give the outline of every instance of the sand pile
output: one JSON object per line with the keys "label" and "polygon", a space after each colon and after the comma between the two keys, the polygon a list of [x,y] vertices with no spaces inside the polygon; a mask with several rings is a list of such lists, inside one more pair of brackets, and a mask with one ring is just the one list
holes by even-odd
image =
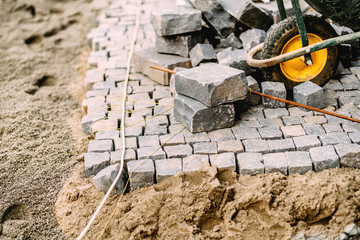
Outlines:
{"label": "sand pile", "polygon": [[[110,239],[116,239],[120,236],[124,239],[217,239],[225,237],[229,239],[287,239],[299,232],[305,232],[309,234],[324,234],[331,236],[342,232],[346,225],[358,220],[360,216],[360,171],[351,169],[336,169],[328,170],[318,173],[310,172],[303,176],[299,175],[285,176],[277,173],[254,176],[237,175],[231,172],[219,172],[214,168],[210,168],[203,171],[190,174],[181,174],[165,180],[159,184],[138,190],[125,195],[117,206],[117,198],[113,196],[95,223],[87,237],[94,240],[104,227],[108,217],[116,206],[116,212],[107,229],[103,238]],[[65,185],[56,204],[56,215],[60,225],[69,236],[73,237],[77,236],[100,201],[103,195],[94,189],[89,179],[84,179],[81,165],[77,166],[73,175]]]}

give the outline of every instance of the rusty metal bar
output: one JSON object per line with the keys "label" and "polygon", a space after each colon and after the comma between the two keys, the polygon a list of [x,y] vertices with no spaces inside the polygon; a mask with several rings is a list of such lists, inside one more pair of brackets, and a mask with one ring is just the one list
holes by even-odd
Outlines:
{"label": "rusty metal bar", "polygon": [[[304,108],[310,110],[318,112],[336,117],[348,120],[354,122],[360,123],[360,120],[349,117],[339,114],[331,112],[317,108],[302,104],[292,101],[276,97],[258,92],[254,91],[249,88],[248,89],[248,90],[250,94],[254,94],[267,98],[277,101],[296,106]],[[176,73],[175,71],[151,65],[150,68],[166,72],[173,74],[177,74]]]}

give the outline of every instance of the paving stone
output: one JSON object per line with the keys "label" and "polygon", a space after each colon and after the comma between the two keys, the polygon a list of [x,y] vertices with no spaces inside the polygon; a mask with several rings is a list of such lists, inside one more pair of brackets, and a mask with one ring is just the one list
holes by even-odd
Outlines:
{"label": "paving stone", "polygon": [[289,115],[289,111],[288,113],[287,109],[283,108],[276,108],[272,109],[265,109],[263,110],[266,118],[281,118],[283,116],[287,116]]}
{"label": "paving stone", "polygon": [[269,148],[270,153],[278,152],[293,151],[295,150],[295,146],[293,140],[291,139],[281,139],[279,140],[269,140],[267,141]]}
{"label": "paving stone", "polygon": [[[262,93],[265,94],[280,98],[286,99],[286,91],[285,86],[284,84],[279,82],[274,82],[266,81],[261,83]],[[285,103],[280,102],[266,98],[262,97],[262,102],[264,106],[264,107],[275,108],[285,107]]]}
{"label": "paving stone", "polygon": [[[328,123],[337,123],[341,124],[345,123],[346,124],[351,122],[348,120],[336,117],[335,116],[325,115],[326,119],[327,119]],[[337,112],[338,113],[348,117],[351,117],[351,115],[347,113],[343,113]]]}
{"label": "paving stone", "polygon": [[181,132],[181,134],[186,134],[190,133],[183,125],[179,123],[174,123],[176,124],[172,124],[168,127],[169,131],[170,134],[174,134],[179,132],[180,130]]}
{"label": "paving stone", "polygon": [[322,88],[316,84],[310,81],[305,82],[298,85],[293,88],[294,100],[295,102],[313,107],[320,108],[321,108],[325,107],[324,96],[324,92]]}
{"label": "paving stone", "polygon": [[167,126],[163,125],[149,125],[147,126],[146,126],[145,130],[144,135],[164,135],[168,134],[167,130]]}
{"label": "paving stone", "polygon": [[[126,149],[125,152],[124,158],[124,162],[127,163],[129,161],[133,160],[137,160],[136,153],[134,149]],[[116,164],[121,163],[122,150],[117,151],[111,152],[111,157],[110,164]]]}
{"label": "paving stone", "polygon": [[322,124],[327,123],[327,119],[323,116],[305,116],[304,119],[305,123],[308,124]]}
{"label": "paving stone", "polygon": [[146,147],[138,148],[137,151],[138,160],[142,160],[148,158],[154,160],[164,159],[166,158],[166,154],[165,153],[162,149],[157,146],[149,146],[151,147]]}
{"label": "paving stone", "polygon": [[155,31],[157,35],[162,36],[167,36],[180,34],[198,31],[202,29],[201,22],[201,12],[198,10],[190,8],[177,7],[173,8],[165,9],[159,8],[152,11],[151,16],[151,21]]}
{"label": "paving stone", "polygon": [[177,93],[190,97],[199,101],[209,107],[216,106],[220,104],[232,102],[236,100],[240,100],[245,98],[247,94],[247,80],[244,72],[239,70],[218,64],[211,63],[205,65],[182,71],[175,75],[175,88]]}
{"label": "paving stone", "polygon": [[144,147],[155,146],[160,146],[159,136],[155,135],[150,135],[152,136],[139,136],[138,139],[139,146],[140,148]]}
{"label": "paving stone", "polygon": [[128,172],[132,173],[130,177],[130,187],[133,192],[135,189],[154,184],[155,170],[153,160],[149,159],[146,160],[142,160],[130,161],[127,164]]}
{"label": "paving stone", "polygon": [[[153,92],[153,98],[154,100],[159,102],[159,105],[169,105],[173,105],[173,99],[171,97],[171,92],[168,90],[162,89],[164,90],[157,90]],[[170,106],[166,106],[168,107]]]}
{"label": "paving stone", "polygon": [[154,108],[156,105],[155,100],[151,99],[152,100],[142,101],[135,101],[134,106],[134,108],[135,112],[141,110],[143,110],[147,108]]}
{"label": "paving stone", "polygon": [[281,174],[287,175],[288,173],[288,161],[286,156],[285,153],[271,153],[263,155],[265,173],[278,172],[283,173]]}
{"label": "paving stone", "polygon": [[[262,126],[260,124],[259,121],[255,120],[252,120],[248,121],[241,121],[237,126],[240,128],[257,128]],[[233,130],[234,136],[235,134]]]}
{"label": "paving stone", "polygon": [[242,112],[240,117],[242,121],[246,121],[259,120],[264,119],[263,109],[254,109],[252,108],[247,111],[243,113]]}
{"label": "paving stone", "polygon": [[329,80],[327,84],[323,86],[324,90],[330,90],[339,91],[343,91],[344,89],[342,85],[339,80],[337,80],[331,79],[333,80]]}
{"label": "paving stone", "polygon": [[109,152],[113,150],[113,141],[111,140],[93,140],[89,142],[88,148],[88,152]]}
{"label": "paving stone", "polygon": [[355,143],[360,144],[360,132],[352,132],[348,133],[349,138],[350,138],[352,143]]}
{"label": "paving stone", "polygon": [[201,63],[205,62],[209,62],[216,61],[216,54],[211,44],[198,44],[194,47],[193,47],[189,53],[191,60],[192,65],[193,67],[197,66]]}
{"label": "paving stone", "polygon": [[304,174],[309,171],[312,171],[313,165],[312,167],[312,162],[309,153],[304,151],[300,151],[296,152],[285,152],[288,162],[288,173],[290,174],[294,174],[298,173],[300,174]]}
{"label": "paving stone", "polygon": [[277,127],[283,126],[283,123],[281,119],[260,119],[259,122],[262,127],[272,127],[279,126]]}
{"label": "paving stone", "polygon": [[306,122],[302,119],[304,118],[299,117],[289,116],[283,116],[282,119],[285,126],[300,125],[305,123]]}
{"label": "paving stone", "polygon": [[192,155],[183,159],[183,171],[186,172],[192,172],[201,170],[203,166],[209,166],[209,156],[207,155]]}
{"label": "paving stone", "polygon": [[249,52],[251,48],[252,48],[258,45],[263,42],[264,42],[266,36],[266,32],[264,30],[258,29],[250,29],[246,31],[241,33],[239,37],[243,43],[244,50],[247,52]]}
{"label": "paving stone", "polygon": [[168,118],[165,116],[161,116],[162,115],[158,116],[154,116],[146,117],[146,125],[149,126],[153,126],[160,125],[167,126],[169,125]]}
{"label": "paving stone", "polygon": [[354,75],[344,75],[340,77],[340,79],[341,83],[345,90],[356,90],[360,89],[360,82],[356,76]]}
{"label": "paving stone", "polygon": [[250,28],[255,28],[259,29],[268,30],[273,23],[273,19],[270,13],[259,7],[252,1],[248,0],[243,1],[239,2],[230,0],[217,0],[224,8],[227,11],[234,17],[241,22]]}
{"label": "paving stone", "polygon": [[193,145],[195,143],[206,142],[210,142],[210,138],[206,132],[201,132],[199,133],[188,133],[184,134],[185,139],[186,143]]}
{"label": "paving stone", "polygon": [[298,151],[306,151],[314,147],[319,147],[321,146],[321,142],[320,141],[316,135],[304,135],[306,136],[302,136],[294,137],[293,140],[295,144],[297,152]]}
{"label": "paving stone", "polygon": [[105,96],[109,93],[109,89],[99,89],[97,90],[91,90],[86,92],[86,97],[88,98],[101,96]]}
{"label": "paving stone", "polygon": [[188,57],[190,51],[196,44],[204,42],[204,38],[201,32],[195,32],[197,33],[193,33],[184,35],[177,35],[164,37],[158,36],[156,36],[155,44],[156,46],[156,50],[158,53],[173,54],[178,55],[184,57]]}
{"label": "paving stone", "polygon": [[151,64],[152,65],[172,70],[176,67],[182,67],[187,68],[191,67],[191,62],[189,58],[184,58],[179,56],[162,54],[157,53],[154,48],[149,48],[134,52],[133,59],[133,64],[135,71],[140,72],[147,76],[154,81],[160,84],[165,85],[169,85],[169,81],[172,74],[149,68]]}
{"label": "paving stone", "polygon": [[290,116],[299,117],[309,116],[313,116],[313,111],[309,111],[305,109],[298,107],[291,107],[288,109]]}
{"label": "paving stone", "polygon": [[173,134],[169,134],[160,136],[160,142],[162,146],[171,146],[176,145],[185,144],[184,135],[181,133],[174,136]]}
{"label": "paving stone", "polygon": [[210,155],[210,160],[211,166],[215,166],[220,170],[227,170],[236,171],[236,169],[235,156],[233,152],[229,153],[223,153],[214,155]]}
{"label": "paving stone", "polygon": [[87,91],[92,89],[94,83],[104,81],[104,71],[99,69],[88,69],[85,76],[84,80],[86,88]]}
{"label": "paving stone", "polygon": [[343,130],[341,126],[339,125],[341,124],[335,123],[326,123],[328,124],[323,124],[323,128],[325,129],[326,133],[339,132],[343,132]]}
{"label": "paving stone", "polygon": [[88,106],[103,107],[105,104],[105,96],[99,96],[97,97],[93,97],[85,99],[82,101],[82,105],[85,111],[86,112],[87,112],[87,108]]}
{"label": "paving stone", "polygon": [[237,154],[237,169],[239,169],[239,173],[241,174],[254,175],[262,173],[264,173],[264,167],[262,155],[261,153],[241,153]]}
{"label": "paving stone", "polygon": [[236,49],[234,50],[230,47],[217,53],[217,58],[219,62],[219,64],[242,70],[244,71],[246,75],[250,74],[251,67],[247,64],[246,60],[246,56],[247,54],[245,50],[241,49]]}
{"label": "paving stone", "polygon": [[282,126],[281,129],[282,133],[283,131],[284,138],[289,138],[296,137],[304,135],[306,135],[305,131],[302,127],[301,125],[294,125],[292,126]]}
{"label": "paving stone", "polygon": [[323,146],[329,145],[333,145],[343,143],[351,143],[351,141],[348,136],[347,133],[343,132],[331,132],[333,133],[328,133],[324,135],[320,136],[319,137],[320,140]]}
{"label": "paving stone", "polygon": [[[141,126],[133,125],[135,126],[126,127],[125,133],[126,137],[134,137],[141,136],[143,131],[143,128]],[[149,133],[148,135],[150,135]]]}
{"label": "paving stone", "polygon": [[343,123],[342,126],[343,130],[346,132],[360,132],[360,124],[358,123],[346,123],[348,124]]}
{"label": "paving stone", "polygon": [[355,236],[359,235],[360,230],[358,226],[357,225],[353,223],[354,224],[351,224],[347,225],[344,229],[344,233],[351,237],[355,237]]}
{"label": "paving stone", "polygon": [[[115,180],[120,168],[120,164],[115,164],[107,167],[103,169],[98,173],[91,179],[96,189],[105,193],[106,193]],[[119,194],[121,194],[124,190],[126,182],[127,177],[127,173],[123,170],[120,178],[116,184],[114,189],[114,193]]]}
{"label": "paving stone", "polygon": [[120,131],[118,130],[104,130],[102,131],[98,131],[95,135],[95,140],[99,140],[114,139],[119,138],[120,134]]}
{"label": "paving stone", "polygon": [[[134,149],[136,150],[138,148],[137,139],[136,137],[126,137],[126,141],[125,144],[126,149]],[[122,138],[115,138],[114,141],[115,151],[120,150],[122,150],[122,146],[123,140]]]}
{"label": "paving stone", "polygon": [[340,162],[341,166],[346,167],[356,168],[360,168],[360,145],[356,144],[339,144],[334,146],[337,153],[340,159]]}
{"label": "paving stone", "polygon": [[132,92],[133,94],[140,93],[146,93],[153,92],[154,90],[154,86],[146,85],[144,86],[138,86],[134,88],[133,87],[133,92]]}
{"label": "paving stone", "polygon": [[312,159],[313,165],[316,172],[321,171],[327,169],[340,167],[338,154],[337,155],[333,146],[330,145],[328,146],[317,147],[309,149],[309,152]]}
{"label": "paving stone", "polygon": [[248,140],[243,140],[242,142],[244,146],[246,152],[255,153],[269,153],[269,148],[268,144],[266,140],[254,139],[250,139]]}
{"label": "paving stone", "polygon": [[84,153],[85,176],[85,177],[89,177],[93,175],[95,175],[100,171],[106,167],[109,166],[110,162],[110,156],[109,152],[103,152],[99,153],[95,152]]}
{"label": "paving stone", "polygon": [[209,25],[210,25],[216,30],[217,34],[223,37],[225,37],[229,35],[235,31],[235,26],[236,22],[230,14],[226,11],[223,8],[218,2],[217,0],[191,0],[192,5],[197,9],[201,11],[204,17],[207,21]]}
{"label": "paving stone", "polygon": [[168,158],[183,158],[188,156],[192,154],[193,150],[191,146],[188,144],[184,144],[182,145],[168,146],[164,146],[164,150],[166,153]]}
{"label": "paving stone", "polygon": [[97,131],[110,130],[117,130],[119,128],[119,124],[118,119],[108,119],[106,120],[100,120],[93,123],[91,127],[91,132],[94,133],[99,132]]}
{"label": "paving stone", "polygon": [[233,104],[228,104],[222,105],[215,107],[208,107],[197,101],[191,98],[176,94],[174,97],[174,113],[175,119],[184,125],[190,131],[194,133],[204,131],[208,132],[214,130],[233,126],[235,118],[235,110]]}
{"label": "paving stone", "polygon": [[108,89],[116,87],[115,82],[116,81],[105,81],[101,82],[98,82],[94,83],[93,87],[93,91],[94,90]]}
{"label": "paving stone", "polygon": [[156,182],[158,183],[167,178],[175,175],[183,170],[182,167],[182,160],[179,158],[175,158],[171,159],[157,160],[155,161],[156,177]]}
{"label": "paving stone", "polygon": [[228,47],[235,48],[239,49],[243,47],[243,45],[239,38],[233,33],[232,33],[225,38],[221,38],[220,41],[225,47]]}
{"label": "paving stone", "polygon": [[226,128],[228,129],[221,129],[209,132],[208,131],[208,136],[209,136],[212,142],[224,141],[229,140],[235,140],[235,138],[230,128]]}
{"label": "paving stone", "polygon": [[281,139],[282,137],[282,133],[279,128],[280,127],[274,126],[268,126],[270,127],[265,127],[259,128],[257,129],[262,139]]}
{"label": "paving stone", "polygon": [[[248,76],[246,77],[248,84],[248,88],[254,91],[260,92],[260,88],[258,82],[252,76]],[[250,105],[258,105],[260,103],[261,99],[261,97],[257,95],[248,93],[248,98]]]}
{"label": "paving stone", "polygon": [[217,142],[218,149],[218,153],[232,152],[236,154],[239,153],[244,152],[244,148],[241,142],[242,141],[236,140],[229,140],[227,141],[221,141]]}
{"label": "paving stone", "polygon": [[303,127],[307,135],[314,135],[319,136],[325,134],[325,130],[323,129],[321,125],[311,124],[303,124]]}
{"label": "paving stone", "polygon": [[217,154],[218,152],[217,147],[217,143],[215,142],[202,142],[198,143],[195,143],[193,144],[194,154],[208,154],[206,155],[213,154]]}
{"label": "paving stone", "polygon": [[253,139],[260,139],[261,137],[259,133],[255,128],[241,127],[235,127],[233,128],[232,129],[233,133],[236,139],[240,140]]}

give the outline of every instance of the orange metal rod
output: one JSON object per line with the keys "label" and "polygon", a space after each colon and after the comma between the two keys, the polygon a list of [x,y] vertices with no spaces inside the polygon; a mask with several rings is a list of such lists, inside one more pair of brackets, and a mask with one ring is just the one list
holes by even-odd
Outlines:
{"label": "orange metal rod", "polygon": [[[333,116],[351,121],[355,122],[360,123],[360,120],[349,117],[335,113],[320,109],[306,105],[298,103],[288,100],[276,97],[258,92],[254,91],[249,88],[248,91],[249,89],[250,94],[254,94],[271,99],[288,104],[304,108],[310,110]],[[175,71],[151,65],[150,68],[166,72],[173,74],[177,74],[176,73]]]}

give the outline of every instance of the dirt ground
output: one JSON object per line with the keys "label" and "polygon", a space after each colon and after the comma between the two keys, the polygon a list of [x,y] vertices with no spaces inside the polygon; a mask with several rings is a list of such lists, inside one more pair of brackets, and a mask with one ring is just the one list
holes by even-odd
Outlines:
{"label": "dirt ground", "polygon": [[[104,194],[95,190],[89,179],[84,178],[83,163],[77,163],[76,159],[87,147],[88,137],[83,133],[79,124],[82,114],[79,102],[83,97],[82,80],[86,66],[86,60],[89,50],[86,46],[86,35],[92,25],[92,21],[98,14],[98,10],[90,0],[0,0],[0,198],[0,239],[66,239],[76,237],[85,226]],[[109,215],[115,210],[115,214],[102,238],[113,239],[221,239],[287,239],[299,232],[319,234],[336,235],[349,223],[358,222],[360,218],[360,171],[351,169],[334,169],[317,173],[311,172],[304,175],[284,176],[280,174],[266,174],[253,177],[236,175],[228,172],[219,173],[213,168],[208,168],[203,171],[191,174],[181,174],[153,186],[141,189],[125,195],[117,204],[118,198],[113,195],[88,234],[86,239],[95,239],[103,229]]]}

